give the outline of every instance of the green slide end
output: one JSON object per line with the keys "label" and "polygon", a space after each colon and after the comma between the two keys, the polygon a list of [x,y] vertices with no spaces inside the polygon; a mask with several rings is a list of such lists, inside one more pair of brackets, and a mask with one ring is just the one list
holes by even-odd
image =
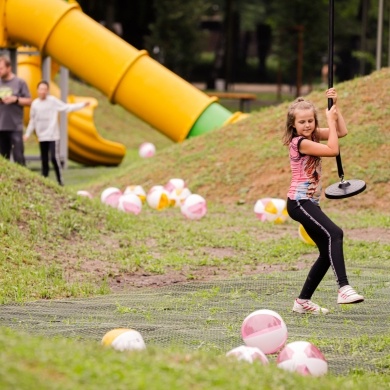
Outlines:
{"label": "green slide end", "polygon": [[194,137],[222,127],[225,122],[232,116],[232,113],[218,103],[212,103],[199,117],[196,121],[189,133],[187,137],[188,138]]}

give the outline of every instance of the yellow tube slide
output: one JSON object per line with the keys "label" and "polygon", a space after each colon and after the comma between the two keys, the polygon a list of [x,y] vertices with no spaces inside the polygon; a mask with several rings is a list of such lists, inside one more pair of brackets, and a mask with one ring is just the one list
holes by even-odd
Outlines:
{"label": "yellow tube slide", "polygon": [[[71,95],[67,97],[69,103],[74,103],[84,101],[89,101],[90,105],[82,110],[68,114],[68,158],[85,165],[94,166],[98,165],[113,166],[119,165],[126,153],[125,145],[102,138],[98,133],[93,121],[93,111],[97,107],[98,103],[96,99],[89,97],[76,97]],[[28,85],[33,98],[37,97],[36,89],[38,82],[42,79],[41,68],[41,56],[24,54],[18,53],[18,75],[26,81]],[[57,85],[51,80],[50,87],[50,93],[54,96],[60,98],[60,91]],[[25,117],[24,120],[27,124],[29,116],[29,110],[27,107],[24,112]],[[52,61],[52,75],[54,76],[57,72],[56,64]],[[21,48],[22,53],[27,48]]]}
{"label": "yellow tube slide", "polygon": [[0,10],[3,10],[3,38],[9,42],[24,43],[37,47],[40,52],[51,57],[56,61],[69,69],[75,74],[107,95],[111,103],[117,103],[173,140],[179,142],[184,140],[198,119],[217,99],[208,96],[149,57],[146,51],[139,51],[80,11],[77,5],[58,0],[0,0]]}

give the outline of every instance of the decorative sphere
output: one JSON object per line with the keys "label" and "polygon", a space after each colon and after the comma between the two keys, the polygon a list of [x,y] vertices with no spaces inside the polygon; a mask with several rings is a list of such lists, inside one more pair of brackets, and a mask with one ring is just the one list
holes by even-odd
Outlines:
{"label": "decorative sphere", "polygon": [[271,198],[264,198],[257,200],[254,207],[254,211],[258,219],[263,222],[267,221],[266,215],[265,212],[265,207],[271,200]]}
{"label": "decorative sphere", "polygon": [[271,200],[265,205],[264,212],[265,216],[267,220],[268,221],[276,223],[282,223],[286,221],[288,217],[288,213],[286,207],[286,200],[277,198],[271,198]]}
{"label": "decorative sphere", "polygon": [[169,194],[170,204],[175,207],[181,207],[184,203],[187,198],[191,195],[191,191],[187,188],[174,188]]}
{"label": "decorative sphere", "polygon": [[201,196],[197,194],[190,194],[184,201],[181,207],[181,211],[184,216],[189,219],[194,220],[198,220],[202,218],[206,215],[207,209],[206,200]]}
{"label": "decorative sphere", "polygon": [[78,192],[77,190],[77,195],[87,197],[91,199],[93,198],[92,194],[87,191],[83,190],[79,190]]}
{"label": "decorative sphere", "polygon": [[156,185],[151,188],[148,193],[146,197],[146,200],[149,206],[152,208],[160,211],[170,206],[169,196],[168,192],[164,189],[164,187],[160,185]]}
{"label": "decorative sphere", "polygon": [[122,193],[118,188],[114,187],[109,187],[104,190],[101,195],[101,202],[115,208],[117,208],[119,203],[119,199],[122,195]]}
{"label": "decorative sphere", "polygon": [[298,228],[298,234],[300,239],[305,243],[311,245],[316,246],[315,242],[313,241],[304,228],[302,224],[300,224]]}
{"label": "decorative sphere", "polygon": [[317,347],[310,343],[305,341],[298,341],[287,344],[279,354],[276,362],[278,367],[291,372],[296,372],[305,375],[320,376],[326,374],[328,370],[328,365],[326,359]]}
{"label": "decorative sphere", "polygon": [[177,178],[172,178],[174,179],[170,179],[166,185],[164,187],[168,192],[169,193],[173,191],[175,189],[183,189],[187,187],[185,182],[183,179]]}
{"label": "decorative sphere", "polygon": [[245,361],[249,363],[254,363],[252,362],[258,361],[264,365],[268,365],[269,363],[267,356],[259,349],[260,348],[243,345],[233,349],[226,353],[227,357],[231,356],[235,357],[238,361]]}
{"label": "decorative sphere", "polygon": [[127,213],[131,213],[137,215],[141,212],[142,208],[142,202],[140,198],[136,195],[132,193],[128,193],[130,194],[124,194],[119,198],[118,209],[118,210],[123,211]]}
{"label": "decorative sphere", "polygon": [[142,186],[138,185],[129,185],[131,186],[127,186],[124,192],[125,196],[127,194],[134,194],[138,196],[141,200],[143,204],[144,203],[146,202],[146,193]]}
{"label": "decorative sphere", "polygon": [[154,156],[156,152],[156,148],[155,148],[154,144],[147,142],[143,143],[142,143],[139,148],[139,156],[143,158],[149,158]]}
{"label": "decorative sphere", "polygon": [[288,333],[286,325],[281,316],[272,310],[263,309],[252,312],[244,320],[241,329],[241,334],[245,344],[252,347],[256,347],[266,354],[273,354],[280,350],[285,344],[287,339]]}
{"label": "decorative sphere", "polygon": [[146,349],[146,346],[142,336],[138,331],[131,329],[122,328],[118,328],[110,331],[106,333],[102,339],[101,343],[105,346],[109,346],[119,351],[123,351],[142,350]]}

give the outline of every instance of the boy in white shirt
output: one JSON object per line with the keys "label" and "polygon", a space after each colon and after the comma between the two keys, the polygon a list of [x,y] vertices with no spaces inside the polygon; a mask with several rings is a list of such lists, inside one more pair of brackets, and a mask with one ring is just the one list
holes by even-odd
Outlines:
{"label": "boy in white shirt", "polygon": [[38,98],[34,99],[31,105],[30,114],[30,119],[23,139],[26,141],[34,130],[38,138],[42,164],[42,175],[47,178],[49,174],[49,153],[54,168],[58,183],[62,186],[64,186],[61,173],[61,166],[59,156],[59,148],[60,132],[58,124],[58,112],[71,112],[79,110],[89,105],[89,102],[84,102],[72,104],[68,104],[49,94],[49,83],[46,81],[40,81],[37,88]]}

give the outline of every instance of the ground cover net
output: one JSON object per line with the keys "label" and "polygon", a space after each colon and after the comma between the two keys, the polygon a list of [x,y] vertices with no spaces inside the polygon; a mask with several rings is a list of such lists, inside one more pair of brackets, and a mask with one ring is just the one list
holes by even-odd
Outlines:
{"label": "ground cover net", "polygon": [[[329,272],[312,299],[330,309],[328,316],[309,316],[292,313],[293,300],[298,293],[308,271],[288,271],[207,282],[195,282],[158,288],[134,289],[123,293],[84,299],[69,299],[46,301],[36,301],[21,305],[11,304],[1,306],[0,325],[50,337],[61,336],[100,341],[105,333],[113,328],[129,327],[140,331],[147,345],[167,346],[178,345],[194,349],[214,350],[224,355],[230,349],[243,344],[239,333],[243,319],[254,310],[267,309],[276,311],[283,317],[288,329],[288,341],[307,340],[318,346],[328,361],[330,373],[341,375],[354,371],[390,372],[390,332],[389,328],[390,312],[389,298],[390,294],[389,268],[365,267],[348,269],[350,283],[366,297],[365,302],[355,305],[336,305],[336,286],[333,274]],[[271,362],[277,358],[269,355]]]}

